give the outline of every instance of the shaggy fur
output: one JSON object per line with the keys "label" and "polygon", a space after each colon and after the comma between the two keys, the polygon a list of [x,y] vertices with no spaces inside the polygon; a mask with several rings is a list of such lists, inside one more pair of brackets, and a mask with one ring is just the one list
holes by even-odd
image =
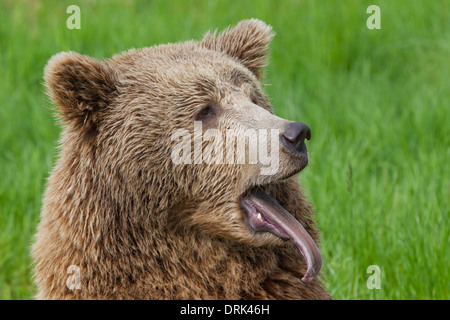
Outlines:
{"label": "shaggy fur", "polygon": [[[270,233],[251,231],[245,221],[238,199],[252,186],[260,185],[301,223],[318,244],[319,238],[312,219],[313,208],[305,199],[296,178],[288,178],[298,165],[288,152],[281,153],[279,172],[273,176],[259,176],[258,165],[196,164],[177,165],[171,161],[171,133],[180,127],[192,131],[194,119],[202,121],[204,128],[213,127],[221,130],[281,126],[288,122],[273,115],[271,105],[261,88],[260,81],[272,33],[270,27],[257,20],[245,20],[221,33],[207,33],[203,40],[132,50],[102,61],[71,52],[58,54],[51,59],[45,69],[45,80],[49,96],[56,105],[64,125],[59,158],[48,182],[33,252],[38,299],[330,299],[318,278],[307,285],[300,280],[306,269],[303,257],[292,243],[283,241]],[[66,284],[70,265],[79,266],[81,278],[80,289],[70,290]],[[214,106],[214,116],[202,117],[204,106]]]}

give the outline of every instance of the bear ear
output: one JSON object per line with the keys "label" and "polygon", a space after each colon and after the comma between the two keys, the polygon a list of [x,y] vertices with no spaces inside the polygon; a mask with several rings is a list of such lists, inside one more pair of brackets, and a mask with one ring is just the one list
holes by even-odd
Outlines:
{"label": "bear ear", "polygon": [[114,72],[106,62],[100,61],[93,58],[72,52],[62,52],[52,57],[47,64],[44,71],[44,77],[48,95],[54,104],[58,105],[58,110],[64,121],[68,123],[87,128],[91,128],[95,127],[99,120],[101,115],[114,97],[117,90],[116,86],[117,78]]}
{"label": "bear ear", "polygon": [[201,43],[205,47],[209,49],[223,52],[239,60],[242,64],[253,72],[258,78],[262,78],[262,70],[266,63],[266,59],[268,54],[268,47],[274,35],[272,28],[261,21],[256,19],[242,20],[234,27],[226,29],[217,36],[217,31],[206,33]]}

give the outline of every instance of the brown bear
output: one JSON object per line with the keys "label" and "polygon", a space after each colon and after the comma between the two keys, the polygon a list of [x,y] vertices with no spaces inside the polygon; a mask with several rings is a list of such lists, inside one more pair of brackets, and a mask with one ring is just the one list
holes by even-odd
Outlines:
{"label": "brown bear", "polygon": [[[313,206],[306,200],[295,175],[309,163],[304,139],[310,139],[311,132],[305,124],[284,120],[274,115],[268,98],[262,90],[261,81],[270,42],[273,36],[271,28],[258,19],[244,20],[220,33],[208,32],[202,40],[163,45],[125,52],[106,60],[99,60],[72,52],[59,53],[50,59],[44,73],[48,94],[57,109],[63,125],[59,157],[47,185],[36,240],[32,248],[39,299],[330,299],[329,295],[319,279],[321,257],[316,245],[319,236],[312,218]],[[270,129],[272,140],[261,134],[260,143],[275,148],[278,161],[274,172],[263,173],[263,160],[248,161],[255,154],[247,148],[252,138]],[[225,151],[217,148],[226,142],[229,157],[245,161],[207,161]],[[204,139],[203,134],[214,128],[215,139]],[[191,135],[173,136],[178,129]],[[238,149],[238,141],[243,141],[245,148]],[[185,161],[174,158],[178,153]],[[219,138],[217,133],[223,133],[225,138]]]}

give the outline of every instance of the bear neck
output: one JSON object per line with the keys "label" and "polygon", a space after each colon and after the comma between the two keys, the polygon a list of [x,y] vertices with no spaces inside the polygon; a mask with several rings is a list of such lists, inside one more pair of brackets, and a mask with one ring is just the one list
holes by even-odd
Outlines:
{"label": "bear neck", "polygon": [[[134,179],[125,180],[118,170],[99,165],[95,160],[96,157],[89,153],[83,154],[84,148],[76,145],[73,149],[66,146],[51,177],[44,205],[46,217],[52,219],[57,212],[61,214],[70,239],[74,238],[74,233],[86,243],[91,243],[85,246],[101,246],[105,251],[109,249],[108,256],[117,258],[125,253],[144,252],[146,257],[158,257],[163,260],[168,259],[178,251],[177,256],[188,261],[190,256],[200,260],[207,259],[220,263],[235,246],[231,245],[224,240],[213,239],[209,236],[204,236],[200,233],[178,228],[172,229],[170,220],[171,210],[177,209],[170,206],[172,199],[176,199],[180,202],[175,186],[169,186],[167,182],[156,178],[160,173],[149,174],[146,178],[146,183],[139,186],[134,185]],[[217,261],[210,258],[217,256]]]}

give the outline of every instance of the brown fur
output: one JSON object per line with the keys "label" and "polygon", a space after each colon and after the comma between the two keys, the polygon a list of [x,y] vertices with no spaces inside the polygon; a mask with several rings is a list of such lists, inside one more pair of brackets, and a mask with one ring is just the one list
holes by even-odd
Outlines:
{"label": "brown fur", "polygon": [[[129,51],[102,62],[73,52],[60,53],[50,60],[45,70],[45,79],[49,94],[64,122],[60,156],[48,182],[33,252],[39,299],[330,299],[318,278],[307,285],[300,280],[306,269],[304,259],[292,243],[285,243],[272,234],[252,232],[244,222],[238,199],[249,187],[258,184],[264,185],[267,192],[300,221],[317,243],[319,236],[312,219],[313,208],[306,200],[295,178],[284,179],[295,166],[295,161],[285,152],[280,160],[280,173],[273,177],[260,177],[253,165],[175,165],[170,158],[170,132],[178,128],[191,128],[195,116],[205,104],[214,104],[218,109],[218,116],[203,126],[224,129],[231,126],[252,126],[254,121],[238,109],[245,106],[273,111],[259,83],[272,34],[271,28],[257,20],[246,20],[220,34],[208,33],[200,43],[194,41]],[[69,265],[77,265],[81,271],[81,289],[71,290],[66,285]],[[273,117],[270,121],[281,122],[279,118]]]}

